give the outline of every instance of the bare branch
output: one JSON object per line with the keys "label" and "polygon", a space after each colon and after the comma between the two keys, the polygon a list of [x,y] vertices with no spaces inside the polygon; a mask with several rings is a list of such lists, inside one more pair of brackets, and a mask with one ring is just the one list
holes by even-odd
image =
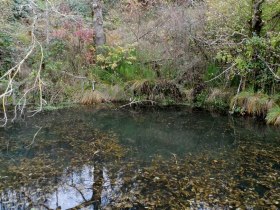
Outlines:
{"label": "bare branch", "polygon": [[221,73],[215,77],[207,81],[204,82],[207,83],[208,83],[217,79],[225,73],[232,69],[236,64],[235,62],[234,64],[233,64],[228,68]]}
{"label": "bare branch", "polygon": [[262,57],[258,55],[257,57],[265,64],[268,69],[273,75],[275,78],[275,80],[280,81],[280,77],[276,74],[275,74],[273,70],[269,65]]}
{"label": "bare branch", "polygon": [[157,104],[157,102],[150,100],[137,100],[135,99],[133,100],[129,103],[121,106],[118,108],[123,108],[128,106],[132,106],[134,104],[141,104],[147,102],[151,103],[152,105]]}
{"label": "bare branch", "polygon": [[17,63],[14,67],[10,68],[0,79],[0,81],[2,81],[7,80],[8,82],[6,88],[2,94],[1,93],[0,98],[2,101],[2,107],[4,115],[2,121],[5,121],[2,125],[3,127],[6,126],[8,120],[7,113],[7,103],[6,105],[7,100],[11,95],[15,94],[17,81],[16,83],[15,79],[17,75],[20,73],[22,66],[30,56],[33,52],[35,48],[39,45],[41,52],[41,57],[39,69],[38,69],[34,83],[32,87],[24,92],[23,95],[18,101],[14,108],[14,116],[12,120],[12,121],[16,119],[17,117],[17,112],[19,109],[22,115],[24,109],[26,105],[26,98],[28,94],[29,93],[37,87],[39,88],[40,105],[36,112],[37,114],[37,112],[42,110],[43,101],[42,94],[42,84],[41,75],[42,65],[44,57],[43,48],[41,44],[37,39],[35,35],[36,26],[38,17],[36,10],[36,5],[33,0],[29,0],[29,4],[24,5],[32,10],[33,16],[33,21],[31,27],[31,41],[29,49],[23,59]]}

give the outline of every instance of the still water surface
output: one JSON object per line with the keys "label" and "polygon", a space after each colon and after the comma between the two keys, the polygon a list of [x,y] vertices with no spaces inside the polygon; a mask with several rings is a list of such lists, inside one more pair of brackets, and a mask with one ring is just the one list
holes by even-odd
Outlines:
{"label": "still water surface", "polygon": [[[143,209],[147,207],[151,209],[167,209],[171,208],[180,209],[227,209],[231,208],[252,209],[257,208],[280,209],[280,201],[280,135],[279,128],[266,126],[251,119],[244,119],[198,111],[191,111],[183,107],[163,109],[129,110],[123,110],[82,107],[42,113],[36,116],[0,129],[0,209],[69,209],[73,208],[84,209]],[[170,201],[163,200],[168,194]]]}

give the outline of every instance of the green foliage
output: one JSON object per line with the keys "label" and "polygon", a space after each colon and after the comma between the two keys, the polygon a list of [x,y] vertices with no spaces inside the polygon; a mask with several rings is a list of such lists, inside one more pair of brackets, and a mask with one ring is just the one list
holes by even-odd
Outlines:
{"label": "green foliage", "polygon": [[220,111],[224,111],[228,110],[229,106],[229,102],[232,95],[229,91],[216,88],[212,89],[214,90],[205,90],[196,96],[196,99],[193,105],[194,107],[201,108],[206,108],[210,110]]}
{"label": "green foliage", "polygon": [[13,14],[15,19],[26,18],[28,17],[30,10],[29,12],[30,8],[28,6],[29,3],[28,0],[13,0],[13,9],[12,7]]}
{"label": "green foliage", "polygon": [[45,69],[43,72],[44,76],[51,79],[53,82],[57,82],[60,79],[62,70],[66,70],[66,67],[69,65],[65,57],[67,57],[66,51],[67,49],[66,43],[61,40],[53,40],[48,47],[48,48],[45,52],[44,57],[44,61]]}
{"label": "green foliage", "polygon": [[235,75],[239,75],[247,78],[247,82],[251,85],[257,87],[256,91],[262,91],[270,94],[275,78],[270,69],[269,70],[267,65],[270,65],[270,67],[277,74],[276,64],[278,59],[277,56],[280,52],[279,45],[279,35],[274,34],[270,34],[270,38],[264,37],[260,37],[254,36],[243,40],[244,44],[242,45],[238,45],[233,48],[224,49],[216,54],[216,61],[224,65],[224,64],[231,63],[235,64],[235,67],[231,69],[231,79],[235,79]]}
{"label": "green foliage", "polygon": [[103,69],[97,66],[91,69],[91,72],[93,76],[93,78],[99,82],[111,84],[123,84],[123,80],[122,79],[117,72],[110,72]]}
{"label": "green foliage", "polygon": [[265,1],[265,6],[263,6],[262,10],[263,14],[263,18],[266,24],[264,26],[264,30],[267,31],[273,31],[271,30],[278,32],[280,31],[279,19],[280,9],[280,5],[278,0],[271,0],[269,1]]}
{"label": "green foliage", "polygon": [[203,91],[196,96],[196,100],[194,104],[195,107],[201,108],[205,107],[206,101],[208,96],[208,92],[207,91]]}
{"label": "green foliage", "polygon": [[278,40],[274,37],[275,41],[271,42],[271,38],[266,38],[254,36],[253,38],[247,39],[246,43],[243,47],[242,52],[239,53],[239,57],[235,60],[237,64],[237,67],[243,76],[248,75],[251,80],[252,84],[259,87],[257,91],[263,91],[269,94],[270,90],[267,86],[271,87],[275,78],[274,76],[268,68],[265,62],[269,63],[269,65],[274,64],[277,60],[276,55],[280,52],[279,49],[274,48],[273,45],[277,45]]}
{"label": "green foliage", "polygon": [[174,64],[175,63],[171,61],[169,62],[167,61],[165,62],[161,65],[159,65],[159,69],[158,70],[160,73],[160,77],[170,80],[176,79],[176,78],[178,75],[178,70]]}
{"label": "green foliage", "polygon": [[277,94],[273,94],[271,97],[275,102],[276,104],[280,104],[280,95],[278,92]]}
{"label": "green foliage", "polygon": [[225,63],[231,63],[233,58],[231,54],[229,52],[225,51],[221,51],[217,53],[216,58],[217,61]]}
{"label": "green foliage", "polygon": [[55,39],[50,43],[50,45],[48,47],[48,51],[45,53],[47,53],[46,56],[51,57],[55,57],[60,56],[60,58],[63,54],[64,55],[66,48],[67,47],[65,42],[61,40]]}
{"label": "green foliage", "polygon": [[86,17],[91,16],[92,10],[90,4],[90,2],[86,0],[78,0],[80,1],[74,0],[68,0],[69,7],[71,10],[72,11],[80,15],[82,15]]}
{"label": "green foliage", "polygon": [[135,63],[131,64],[126,64],[120,67],[119,71],[121,75],[125,80],[126,81],[141,79],[149,79],[151,80],[155,78],[155,73],[153,70],[138,63]]}
{"label": "green foliage", "polygon": [[214,77],[219,74],[220,70],[220,68],[214,63],[210,64],[207,66],[207,69],[204,75],[204,80],[208,81],[209,80],[213,78]]}
{"label": "green foliage", "polygon": [[136,51],[134,47],[132,46],[123,47],[119,46],[115,47],[106,46],[102,48],[103,53],[98,55],[97,56],[97,67],[93,69],[93,74],[102,80],[108,82],[112,84],[116,84],[133,80],[142,79],[152,79],[156,77],[154,71],[143,65],[137,61]]}
{"label": "green foliage", "polygon": [[228,110],[229,107],[228,102],[227,104],[224,100],[220,99],[216,99],[214,102],[209,104],[212,109],[220,111],[224,111]]}
{"label": "green foliage", "polygon": [[102,69],[106,69],[108,71],[112,72],[119,69],[120,68],[125,65],[130,65],[136,60],[135,53],[135,49],[133,46],[123,47],[119,46],[115,47],[105,46],[102,49],[103,53],[98,55],[97,56],[97,63]]}
{"label": "green foliage", "polygon": [[13,62],[12,54],[13,48],[13,40],[11,36],[3,32],[0,32],[0,75],[1,75],[7,70],[10,68]]}
{"label": "green foliage", "polygon": [[229,106],[229,103],[232,96],[232,94],[230,91],[223,89],[214,88],[214,89],[210,91],[209,95],[206,101],[207,107],[214,110],[224,111],[228,110]]}
{"label": "green foliage", "polygon": [[[220,43],[219,39],[216,54],[215,61],[222,65],[228,66],[231,64],[235,64],[229,73],[230,73],[231,79],[235,79],[236,75],[241,76],[246,79],[247,86],[253,86],[255,92],[261,91],[269,94],[274,92],[275,84],[275,78],[271,71],[278,74],[279,68],[278,66],[279,62],[280,47],[279,46],[279,24],[275,23],[279,20],[279,2],[275,0],[269,1],[264,1],[261,8],[263,12],[261,18],[263,25],[260,36],[253,34],[250,21],[252,21],[252,17],[249,11],[253,12],[254,8],[254,1],[246,0],[239,1],[237,2],[233,0],[226,1],[216,0],[207,0],[209,7],[207,15],[208,17],[208,26],[211,31],[209,39],[211,39],[214,33],[216,37],[224,37]],[[235,7],[231,7],[234,3]]]}

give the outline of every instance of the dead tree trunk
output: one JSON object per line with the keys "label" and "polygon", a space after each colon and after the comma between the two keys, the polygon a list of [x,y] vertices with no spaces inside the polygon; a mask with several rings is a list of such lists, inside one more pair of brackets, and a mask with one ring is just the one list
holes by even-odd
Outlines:
{"label": "dead tree trunk", "polygon": [[94,43],[96,47],[97,48],[105,44],[105,35],[103,25],[103,17],[102,8],[102,4],[101,0],[93,0],[92,3],[93,11],[94,15],[93,20],[94,33],[95,35],[94,39]]}

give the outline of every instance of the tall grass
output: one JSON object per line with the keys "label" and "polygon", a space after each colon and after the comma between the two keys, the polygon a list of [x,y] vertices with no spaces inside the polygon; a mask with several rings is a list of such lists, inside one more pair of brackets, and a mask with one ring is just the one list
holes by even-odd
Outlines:
{"label": "tall grass", "polygon": [[113,71],[109,71],[105,69],[99,68],[101,67],[96,67],[92,69],[92,73],[94,77],[95,78],[102,83],[114,85],[119,84],[117,85],[122,85],[127,82],[137,80],[152,80],[156,78],[156,73],[151,69],[141,65],[142,64],[135,64],[127,65],[129,64],[126,64],[122,65]]}
{"label": "tall grass", "polygon": [[133,95],[134,96],[139,97],[137,96],[142,96],[150,100],[161,101],[172,100],[177,101],[181,100],[183,96],[182,95],[180,90],[177,86],[176,84],[171,81],[165,80],[153,80],[143,79],[141,80],[135,80],[131,82],[127,83],[127,88]]}
{"label": "tall grass", "polygon": [[267,123],[270,124],[279,126],[280,124],[280,108],[278,105],[274,107],[269,110],[267,115],[266,118]]}
{"label": "tall grass", "polygon": [[192,87],[191,89],[187,89],[182,91],[183,95],[183,99],[188,103],[189,103],[189,104],[193,102],[194,98],[193,91],[194,91]]}
{"label": "tall grass", "polygon": [[118,70],[119,76],[125,81],[137,80],[144,79],[148,79],[150,80],[155,78],[156,76],[155,72],[150,68],[140,64],[136,63],[134,64],[129,65],[127,64],[121,65]]}
{"label": "tall grass", "polygon": [[85,105],[89,105],[102,103],[107,101],[106,97],[99,91],[95,90],[95,91],[90,90],[86,90],[83,95],[81,99],[80,103]]}
{"label": "tall grass", "polygon": [[106,70],[99,67],[94,67],[91,71],[93,75],[93,76],[97,81],[102,83],[115,85],[116,84],[122,84],[124,83],[123,80],[118,73],[119,72],[110,72]]}
{"label": "tall grass", "polygon": [[250,115],[257,116],[265,117],[267,114],[268,110],[272,108],[275,104],[274,100],[272,98],[265,94],[261,93],[255,93],[246,91],[242,92],[236,96],[231,100],[231,106],[232,108],[235,103],[237,107],[240,111],[241,112],[246,113]]}

